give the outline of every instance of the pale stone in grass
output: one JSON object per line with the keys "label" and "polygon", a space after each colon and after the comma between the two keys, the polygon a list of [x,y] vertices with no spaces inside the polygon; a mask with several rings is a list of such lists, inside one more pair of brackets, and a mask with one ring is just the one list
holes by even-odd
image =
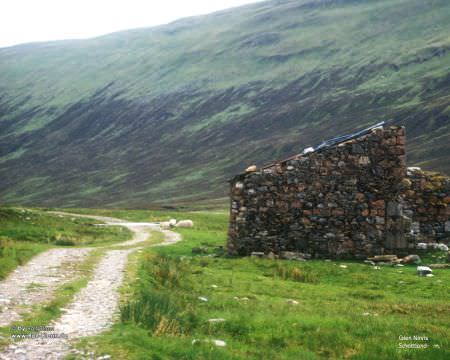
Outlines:
{"label": "pale stone in grass", "polygon": [[199,339],[194,339],[191,343],[192,345],[196,345],[201,343],[202,342],[208,343],[212,343],[217,346],[220,347],[224,347],[226,346],[226,342],[222,340],[203,340],[203,341]]}
{"label": "pale stone in grass", "polygon": [[208,300],[208,298],[201,296],[199,296],[198,299],[202,301],[207,302]]}
{"label": "pale stone in grass", "polygon": [[417,274],[420,276],[424,276],[430,274],[432,274],[432,269],[430,267],[426,266],[418,266],[417,269]]}
{"label": "pale stone in grass", "polygon": [[299,302],[293,299],[287,299],[286,302],[291,305],[298,305],[299,303]]}
{"label": "pale stone in grass", "polygon": [[251,255],[251,257],[256,257],[261,258],[265,256],[264,252],[252,252]]}
{"label": "pale stone in grass", "polygon": [[213,319],[208,319],[208,322],[211,323],[219,323],[227,321],[223,318],[211,318]]}

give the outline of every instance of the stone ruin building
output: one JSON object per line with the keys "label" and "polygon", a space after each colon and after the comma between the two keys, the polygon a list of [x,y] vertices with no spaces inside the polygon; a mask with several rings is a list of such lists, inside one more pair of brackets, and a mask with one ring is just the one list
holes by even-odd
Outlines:
{"label": "stone ruin building", "polygon": [[376,126],[352,135],[340,137],[323,143],[315,149],[309,147],[303,153],[258,169],[254,166],[249,167],[246,172],[235,176],[231,181],[231,202],[229,232],[227,244],[227,254],[245,256],[255,252],[279,254],[285,250],[306,253],[316,258],[349,258],[360,259],[369,256],[387,254],[405,255],[420,242],[443,242],[447,244],[450,240],[450,178],[436,173],[425,172],[417,168],[406,168],[405,137],[405,128],[398,126]]}

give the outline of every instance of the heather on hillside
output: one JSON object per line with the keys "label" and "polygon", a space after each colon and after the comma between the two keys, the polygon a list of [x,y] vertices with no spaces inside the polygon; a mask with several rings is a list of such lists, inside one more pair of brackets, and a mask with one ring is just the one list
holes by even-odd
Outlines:
{"label": "heather on hillside", "polygon": [[262,2],[209,15],[183,19],[164,26],[125,31],[93,39],[30,44],[0,49],[0,200],[10,203],[75,206],[147,206],[153,202],[178,203],[222,197],[228,191],[226,179],[249,165],[267,163],[298,152],[325,139],[383,120],[407,126],[408,164],[449,173],[448,146],[450,43],[450,4],[447,0],[342,1],[285,0]]}

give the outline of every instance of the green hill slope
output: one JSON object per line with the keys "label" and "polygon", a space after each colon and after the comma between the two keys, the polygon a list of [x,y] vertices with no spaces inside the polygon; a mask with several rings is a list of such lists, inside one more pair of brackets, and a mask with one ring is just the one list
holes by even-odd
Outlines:
{"label": "green hill slope", "polygon": [[341,0],[279,0],[259,3],[203,16],[185,19],[160,27],[125,31],[93,39],[30,44],[0,49],[0,201],[28,204],[74,206],[144,206],[154,202],[168,203],[221,196],[227,192],[226,179],[249,164],[264,163],[295,153],[326,138],[383,120],[390,120],[407,126],[409,164],[450,173],[448,157],[450,150],[450,2],[418,0],[362,1]]}

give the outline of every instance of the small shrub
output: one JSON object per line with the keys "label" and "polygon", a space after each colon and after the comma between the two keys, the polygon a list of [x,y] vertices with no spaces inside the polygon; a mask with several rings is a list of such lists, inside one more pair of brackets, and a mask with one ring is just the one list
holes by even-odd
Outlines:
{"label": "small shrub", "polygon": [[175,317],[176,313],[180,310],[175,302],[171,299],[170,295],[159,291],[152,291],[152,289],[151,289],[141,291],[137,298],[137,300],[128,302],[121,310],[121,315],[122,321],[126,322],[129,321],[143,326],[151,331],[155,331],[163,317]]}
{"label": "small shrub", "polygon": [[184,261],[179,258],[171,258],[166,255],[148,255],[143,264],[142,270],[146,276],[150,278],[152,282],[160,286],[172,288],[176,288],[182,286],[187,281],[186,274],[191,273],[190,267],[187,261]]}
{"label": "small shrub", "polygon": [[159,323],[153,333],[155,336],[170,335],[178,335],[181,333],[180,328],[178,321],[174,319],[170,319],[164,316],[162,316]]}
{"label": "small shrub", "polygon": [[4,278],[18,265],[23,265],[27,261],[34,255],[45,249],[45,246],[38,244],[31,243],[27,242],[17,242],[9,239],[5,237],[0,237],[0,279]]}
{"label": "small shrub", "polygon": [[233,337],[242,340],[240,341],[245,341],[249,339],[252,332],[253,331],[250,319],[243,317],[239,319],[235,319],[234,321],[228,321],[224,323],[222,329],[228,334]]}
{"label": "small shrub", "polygon": [[73,246],[77,244],[73,241],[73,240],[66,238],[60,238],[54,242],[55,245],[66,246]]}
{"label": "small shrub", "polygon": [[354,297],[355,298],[367,300],[372,300],[383,299],[385,296],[383,294],[371,291],[363,290],[358,290],[360,291],[356,291],[350,292],[350,296]]}

